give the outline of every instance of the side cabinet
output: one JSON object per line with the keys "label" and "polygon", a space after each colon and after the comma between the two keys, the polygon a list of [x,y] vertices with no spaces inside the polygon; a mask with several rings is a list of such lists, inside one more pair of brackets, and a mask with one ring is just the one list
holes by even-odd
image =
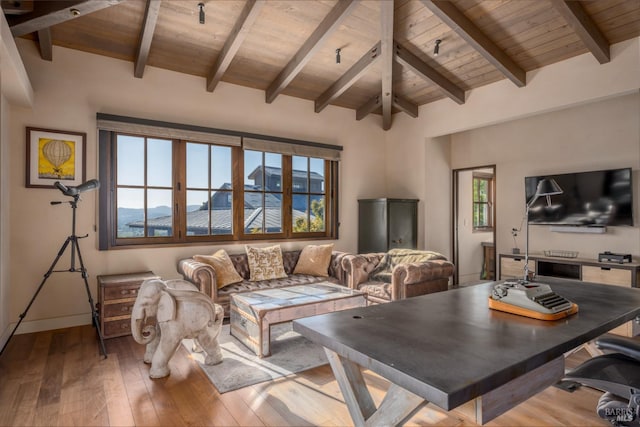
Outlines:
{"label": "side cabinet", "polygon": [[418,213],[417,209],[418,199],[396,199],[381,198],[377,199],[359,199],[358,224],[358,253],[385,252],[393,248],[417,248],[417,223]]}
{"label": "side cabinet", "polygon": [[[621,264],[612,262],[599,262],[593,259],[549,257],[537,254],[529,255],[529,270],[537,276],[543,276],[577,280],[588,283],[597,283],[615,286],[632,287],[640,287],[640,263],[634,262]],[[524,264],[524,255],[500,254],[500,278],[503,280],[523,278]],[[610,331],[609,332],[625,336],[634,336],[640,334],[640,326],[633,320]]]}
{"label": "side cabinet", "polygon": [[[586,282],[590,282],[606,284],[614,286],[632,287],[634,270],[622,269],[613,267],[583,266],[582,269],[582,280]],[[630,337],[634,335],[634,322],[630,321],[610,331],[612,333]]]}
{"label": "side cabinet", "polygon": [[103,339],[122,336],[131,334],[131,311],[135,302],[140,287],[144,280],[161,278],[150,271],[143,272],[109,275],[101,275],[97,277],[99,292],[99,308],[100,326]]}

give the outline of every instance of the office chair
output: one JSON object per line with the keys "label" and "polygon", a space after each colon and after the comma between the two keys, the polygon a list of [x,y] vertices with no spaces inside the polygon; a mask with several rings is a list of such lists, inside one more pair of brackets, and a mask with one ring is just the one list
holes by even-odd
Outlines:
{"label": "office chair", "polygon": [[599,400],[596,410],[597,414],[602,418],[609,421],[613,426],[640,426],[640,339],[636,338],[616,337],[607,335],[596,340],[597,347],[608,353],[590,359],[565,375],[565,379],[579,383],[605,392]]}

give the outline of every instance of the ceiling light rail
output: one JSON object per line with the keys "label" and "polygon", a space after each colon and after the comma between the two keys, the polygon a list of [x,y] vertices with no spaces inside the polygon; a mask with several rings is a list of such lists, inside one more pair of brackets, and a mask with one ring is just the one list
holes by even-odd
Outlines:
{"label": "ceiling light rail", "polygon": [[441,39],[437,39],[435,42],[435,44],[433,54],[436,58],[439,55],[440,45],[442,41]]}
{"label": "ceiling light rail", "polygon": [[314,108],[316,113],[321,112],[324,108],[341,95],[367,72],[380,56],[380,42],[378,42],[364,55],[345,73],[335,82],[321,95],[314,101]]}

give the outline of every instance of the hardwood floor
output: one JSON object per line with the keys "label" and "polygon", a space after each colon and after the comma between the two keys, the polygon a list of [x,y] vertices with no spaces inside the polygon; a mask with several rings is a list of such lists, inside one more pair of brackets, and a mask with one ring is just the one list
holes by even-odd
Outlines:
{"label": "hardwood floor", "polygon": [[[167,378],[152,381],[148,376],[148,366],[142,362],[144,348],[129,337],[105,340],[108,356],[107,360],[99,356],[98,343],[94,329],[90,326],[66,329],[14,336],[0,359],[0,425],[122,426],[127,425],[303,426],[310,425],[343,426],[352,424],[338,386],[328,365],[323,366],[289,377],[248,387],[220,395],[197,365],[181,346],[170,364],[172,374]],[[608,426],[594,411],[600,392],[583,387],[572,393],[551,387],[487,424],[495,426]],[[471,426],[476,424],[457,411],[445,412],[429,404],[410,420],[410,425]],[[365,379],[371,387],[374,400],[379,403],[388,385],[383,378],[365,371]],[[567,365],[575,365],[589,356],[582,350],[569,357]]]}

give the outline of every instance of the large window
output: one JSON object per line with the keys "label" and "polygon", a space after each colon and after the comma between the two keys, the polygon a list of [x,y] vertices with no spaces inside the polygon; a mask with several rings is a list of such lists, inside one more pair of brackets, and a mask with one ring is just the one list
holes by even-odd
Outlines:
{"label": "large window", "polygon": [[186,143],[186,203],[185,207],[186,229],[186,236],[197,235],[232,236],[234,231],[233,222],[233,207],[232,164],[231,160],[232,148],[200,143]]}
{"label": "large window", "polygon": [[244,153],[244,233],[259,234],[278,234],[283,232],[283,181],[282,177],[283,165],[282,155],[273,153],[247,150]]}
{"label": "large window", "polygon": [[[168,237],[174,233],[171,226],[173,198],[172,175],[172,141],[126,135],[119,135],[117,139],[117,151],[121,154],[117,157],[116,178],[116,197],[118,209],[116,211],[116,238]],[[157,218],[166,218],[162,227],[152,225]]]}
{"label": "large window", "polygon": [[473,175],[472,189],[473,195],[473,231],[491,231],[493,227],[493,177],[491,174],[475,173]]}
{"label": "large window", "polygon": [[171,138],[152,137],[121,132],[100,130],[100,179],[102,183],[100,194],[100,249],[123,246],[237,241],[261,239],[337,238],[337,162],[323,158],[244,148],[240,145],[233,146]]}
{"label": "large window", "polygon": [[326,203],[325,198],[325,162],[320,159],[307,157],[293,156],[292,185],[292,211],[293,233],[320,232],[325,232],[325,207]]}

